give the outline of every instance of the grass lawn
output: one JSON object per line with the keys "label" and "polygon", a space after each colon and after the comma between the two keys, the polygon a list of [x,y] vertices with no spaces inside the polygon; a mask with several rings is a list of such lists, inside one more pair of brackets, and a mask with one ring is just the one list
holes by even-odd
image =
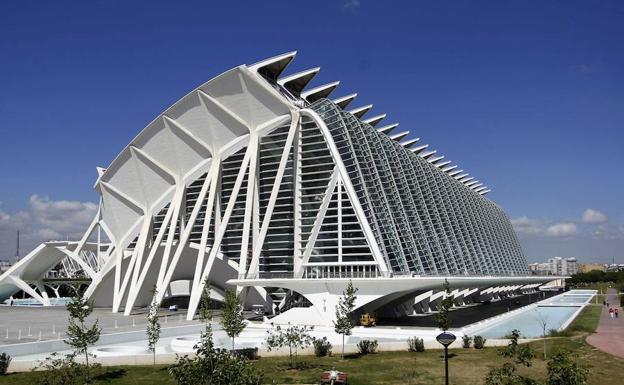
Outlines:
{"label": "grass lawn", "polygon": [[[267,384],[295,384],[316,383],[321,371],[329,369],[334,366],[339,370],[346,371],[350,376],[349,384],[438,384],[443,383],[443,368],[442,351],[433,350],[422,353],[396,352],[385,352],[342,360],[338,357],[317,358],[309,356],[299,357],[303,368],[296,371],[288,369],[288,357],[262,358],[255,363],[263,373]],[[609,379],[618,378],[624,370],[624,361],[597,350],[584,342],[584,334],[571,337],[548,339],[548,350],[549,354],[561,349],[574,352],[578,357],[580,364],[591,369],[590,385],[602,385],[609,383]],[[487,348],[482,350],[466,349],[453,350],[454,356],[450,361],[451,384],[457,385],[482,384],[484,377],[490,368],[498,366],[503,362],[498,354],[499,348]],[[95,384],[131,384],[144,385],[174,384],[164,366],[128,366],[104,368],[96,379]],[[535,360],[532,368],[521,369],[537,379],[543,379],[546,372],[545,363],[541,357],[543,343],[539,341],[530,345],[540,357]],[[22,373],[0,377],[0,384],[35,384],[35,373]],[[589,320],[593,318],[586,314],[585,319]]]}
{"label": "grass lawn", "polygon": [[596,331],[600,318],[603,305],[599,304],[599,305],[592,304],[587,306],[583,309],[579,315],[568,327],[565,331],[575,332],[579,332],[592,333]]}

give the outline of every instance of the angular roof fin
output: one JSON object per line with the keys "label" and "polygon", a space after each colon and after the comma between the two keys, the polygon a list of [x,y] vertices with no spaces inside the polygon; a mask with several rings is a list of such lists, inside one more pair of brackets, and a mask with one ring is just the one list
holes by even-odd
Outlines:
{"label": "angular roof fin", "polygon": [[404,131],[397,134],[392,135],[388,136],[393,140],[397,141],[397,142],[401,140],[406,137],[409,133],[409,131]]}
{"label": "angular roof fin", "polygon": [[357,96],[357,92],[340,98],[334,99],[333,102],[339,107],[344,110]]}
{"label": "angular roof fin", "polygon": [[485,189],[487,190],[483,190],[479,192],[480,195],[484,195],[490,192],[491,190],[489,189]]}
{"label": "angular roof fin", "polygon": [[386,117],[386,114],[381,114],[368,119],[363,120],[363,122],[367,123],[374,127],[381,121]]}
{"label": "angular roof fin", "polygon": [[457,168],[459,166],[455,165],[450,166],[443,169],[444,172],[449,172]]}
{"label": "angular roof fin", "polygon": [[251,70],[254,71],[268,79],[274,81],[276,81],[279,76],[288,65],[292,61],[296,55],[297,51],[294,51],[266,59],[249,66],[247,67]]}
{"label": "angular roof fin", "polygon": [[448,161],[440,162],[435,164],[436,167],[441,168],[451,163],[451,161],[450,160],[446,160]]}
{"label": "angular roof fin", "polygon": [[308,84],[318,73],[320,71],[320,67],[314,68],[299,72],[282,78],[277,81],[278,83],[291,92],[294,96],[299,96],[303,90]]}
{"label": "angular roof fin", "polygon": [[433,155],[438,151],[434,150],[431,150],[433,151],[426,152],[420,155],[422,158],[427,159],[429,157]]}
{"label": "angular roof fin", "polygon": [[365,114],[372,109],[373,105],[371,104],[357,108],[349,110],[348,112],[359,118],[362,118],[364,115]]}
{"label": "angular roof fin", "polygon": [[378,128],[377,131],[381,133],[388,134],[394,129],[399,126],[399,123],[396,123],[388,125]]}
{"label": "angular roof fin", "polygon": [[459,175],[455,176],[455,179],[460,180],[468,176],[469,174],[467,173],[466,173]]}
{"label": "angular roof fin", "polygon": [[336,81],[331,83],[323,85],[301,93],[301,97],[311,103],[323,98],[326,98],[336,89],[340,82]]}
{"label": "angular roof fin", "polygon": [[408,149],[410,148],[421,139],[419,138],[414,138],[416,139],[411,139],[400,143],[404,148]]}
{"label": "angular roof fin", "polygon": [[[459,170],[457,170],[449,172],[449,176],[455,177],[458,174],[462,173],[465,170],[461,169]],[[465,174],[464,176],[467,175],[469,174]]]}
{"label": "angular roof fin", "polygon": [[425,144],[418,147],[410,149],[413,153],[418,154],[420,153],[427,148],[428,148],[429,145],[427,144]]}
{"label": "angular roof fin", "polygon": [[444,156],[437,156],[439,157],[434,157],[428,160],[428,162],[433,164],[434,163],[444,158]]}

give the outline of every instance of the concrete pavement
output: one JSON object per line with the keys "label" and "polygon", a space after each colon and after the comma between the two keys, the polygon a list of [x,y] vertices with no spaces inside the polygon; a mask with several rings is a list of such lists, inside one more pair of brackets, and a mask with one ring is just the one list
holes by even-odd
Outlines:
{"label": "concrete pavement", "polygon": [[603,306],[600,320],[596,333],[591,335],[587,338],[587,342],[593,346],[603,351],[618,357],[624,358],[624,318],[623,309],[619,307],[620,302],[615,289],[608,289],[606,297],[611,307],[619,309],[619,318],[610,318],[608,308]]}

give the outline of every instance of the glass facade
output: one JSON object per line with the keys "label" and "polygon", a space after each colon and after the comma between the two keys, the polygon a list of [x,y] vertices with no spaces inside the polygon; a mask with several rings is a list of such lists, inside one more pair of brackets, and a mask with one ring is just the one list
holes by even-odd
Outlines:
{"label": "glass facade", "polygon": [[329,100],[321,99],[310,106],[325,122],[344,162],[361,204],[388,266],[397,274],[414,273],[428,275],[524,275],[528,273],[526,261],[508,217],[500,207],[432,164],[348,112],[343,111]]}
{"label": "glass facade", "polygon": [[[262,245],[253,245],[253,234],[263,222],[291,125],[287,123],[260,138],[258,147],[253,221],[255,230],[249,230],[248,265],[254,248],[261,247],[258,270],[259,277],[294,277],[371,276],[378,276],[377,263],[361,222],[366,220],[381,254],[379,258],[392,274],[447,275],[528,275],[526,261],[508,217],[499,206],[365,122],[325,98],[307,106],[321,117],[329,132],[329,139],[311,118],[305,116],[295,127],[294,142],[289,149],[286,165],[265,239]],[[247,146],[222,161],[213,217],[208,234],[208,246],[214,243],[214,223],[221,223],[246,152]],[[249,177],[247,169],[220,247],[224,256],[236,262],[240,260]],[[184,210],[180,214],[181,224],[188,220],[206,178],[205,174],[186,187]],[[332,140],[356,196],[350,197],[344,180],[335,177],[337,166],[327,141]],[[206,197],[189,238],[191,242],[200,243],[207,201]],[[160,229],[167,210],[168,205],[154,218],[153,235]],[[361,209],[362,217],[358,216],[354,198]],[[303,261],[298,274],[296,261]],[[179,239],[179,229],[175,228],[175,239]]]}

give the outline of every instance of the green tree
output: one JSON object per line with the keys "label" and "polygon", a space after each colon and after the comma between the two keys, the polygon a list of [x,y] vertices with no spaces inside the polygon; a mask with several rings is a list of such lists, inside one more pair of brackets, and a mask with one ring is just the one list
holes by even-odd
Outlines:
{"label": "green tree", "polygon": [[266,339],[266,345],[268,350],[277,349],[288,346],[289,350],[290,367],[294,369],[296,368],[296,363],[298,350],[307,348],[313,343],[314,339],[309,333],[313,330],[313,327],[304,325],[298,326],[289,325],[285,330],[278,325],[274,330],[267,330],[268,335]]}
{"label": "green tree", "polygon": [[236,295],[235,291],[226,290],[221,319],[221,324],[225,332],[232,340],[232,353],[234,350],[235,345],[233,340],[242,332],[246,325],[243,313],[243,306],[240,297]]}
{"label": "green tree", "polygon": [[212,337],[212,333],[208,325],[208,330],[201,333],[201,342],[194,346],[196,353],[195,357],[191,358],[187,355],[176,357],[176,362],[169,367],[169,373],[179,385],[259,385],[263,383],[263,377],[251,363],[244,358],[235,356],[222,349],[215,349]]}
{"label": "green tree", "polygon": [[146,331],[148,342],[148,349],[152,352],[153,356],[153,365],[155,365],[156,346],[160,338],[161,328],[159,321],[159,316],[158,312],[159,308],[159,304],[157,301],[157,290],[155,285],[152,291],[153,298],[150,305],[147,317],[147,327]]}
{"label": "green tree", "polygon": [[520,335],[518,330],[513,330],[509,345],[499,354],[509,360],[499,368],[493,368],[487,375],[485,381],[485,385],[537,385],[538,382],[530,378],[522,376],[517,373],[517,369],[519,365],[530,367],[532,364],[532,360],[535,356],[534,352],[526,345],[520,345],[518,342]]}
{"label": "green tree", "polygon": [[345,290],[340,298],[336,308],[336,319],[333,323],[335,332],[342,335],[342,358],[344,358],[345,336],[350,335],[355,324],[352,318],[352,313],[355,308],[355,305],[357,289],[353,287],[352,283],[350,280]]}
{"label": "green tree", "polygon": [[212,320],[212,314],[211,305],[212,301],[210,297],[210,282],[207,276],[204,281],[204,287],[200,298],[199,307],[199,319],[204,322],[207,330],[209,326],[209,324]]}
{"label": "green tree", "polygon": [[89,358],[88,347],[96,343],[99,339],[101,332],[97,318],[91,326],[87,326],[87,318],[93,311],[93,302],[86,299],[79,290],[75,290],[75,294],[67,304],[66,307],[69,313],[69,325],[67,331],[67,338],[64,342],[72,347],[76,355],[84,354],[85,360],[85,382],[90,383],[89,362]]}
{"label": "green tree", "polygon": [[451,325],[449,317],[450,310],[453,306],[453,300],[450,296],[451,291],[450,286],[446,279],[443,285],[443,290],[445,291],[445,295],[440,304],[438,311],[436,315],[436,322],[438,327],[444,331],[450,329]]}
{"label": "green tree", "polygon": [[585,368],[580,367],[575,361],[570,358],[569,354],[562,352],[558,352],[552,356],[547,365],[547,385],[586,385],[588,380],[589,370]]}

